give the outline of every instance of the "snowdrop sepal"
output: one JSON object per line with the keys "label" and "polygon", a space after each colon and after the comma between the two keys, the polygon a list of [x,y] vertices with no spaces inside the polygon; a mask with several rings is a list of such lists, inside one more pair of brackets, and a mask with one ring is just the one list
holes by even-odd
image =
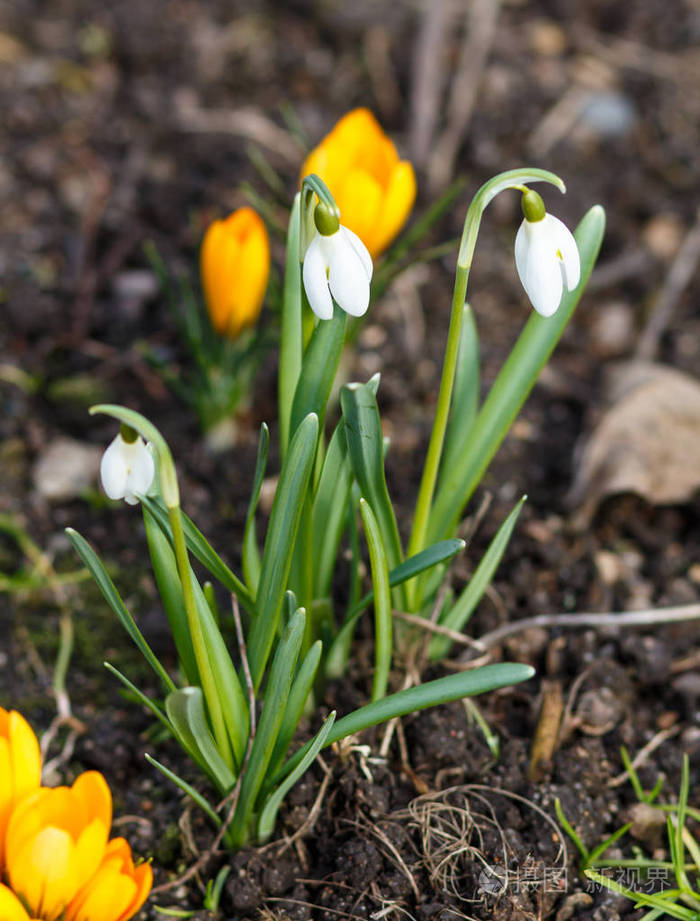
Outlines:
{"label": "snowdrop sepal", "polygon": [[101,459],[100,474],[103,488],[108,497],[115,500],[123,499],[132,506],[138,502],[137,494],[146,494],[153,481],[155,473],[154,459],[148,447],[140,435],[123,424],[119,433],[107,448]]}
{"label": "snowdrop sepal", "polygon": [[310,307],[320,319],[327,320],[333,317],[333,299],[348,315],[360,317],[368,310],[373,266],[369,252],[357,235],[337,222],[337,218],[331,219],[323,206],[318,205],[314,214],[316,232],[306,252],[303,263],[303,282]]}
{"label": "snowdrop sepal", "polygon": [[531,189],[523,195],[523,210],[525,217],[517,233],[515,243],[515,258],[518,275],[533,306],[537,312],[546,317],[552,316],[560,305],[564,288],[570,292],[577,287],[580,279],[580,258],[578,248],[573,235],[562,221],[546,212],[540,196]]}

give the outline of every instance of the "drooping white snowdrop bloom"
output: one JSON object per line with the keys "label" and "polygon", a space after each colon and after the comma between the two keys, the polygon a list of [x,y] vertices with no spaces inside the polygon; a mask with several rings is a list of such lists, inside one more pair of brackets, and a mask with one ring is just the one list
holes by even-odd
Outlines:
{"label": "drooping white snowdrop bloom", "polygon": [[138,500],[136,494],[146,494],[153,481],[155,473],[155,464],[151,453],[143,439],[132,430],[123,425],[121,430],[105,451],[101,459],[100,474],[103,488],[108,497],[115,500],[124,499],[129,504],[137,504]]}
{"label": "drooping white snowdrop bloom", "polygon": [[547,318],[555,313],[561,301],[564,288],[571,292],[578,285],[580,277],[580,257],[575,239],[564,223],[546,212],[541,198],[535,191],[529,190],[523,195],[522,203],[525,217],[517,233],[515,243],[515,261],[520,280],[535,310]]}
{"label": "drooping white snowdrop bloom", "polygon": [[309,303],[313,311],[320,319],[327,320],[333,317],[333,300],[350,316],[361,316],[368,310],[370,294],[370,284],[373,268],[371,257],[366,247],[355,233],[340,224],[334,215],[330,215],[318,205],[315,214],[316,232],[305,254],[303,265],[303,283]]}

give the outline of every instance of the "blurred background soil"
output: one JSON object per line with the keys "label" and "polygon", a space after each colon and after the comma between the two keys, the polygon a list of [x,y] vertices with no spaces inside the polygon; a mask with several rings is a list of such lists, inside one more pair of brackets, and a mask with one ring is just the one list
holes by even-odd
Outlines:
{"label": "blurred background soil", "polygon": [[[608,229],[597,269],[572,323],[483,483],[491,502],[465,556],[455,566],[455,583],[467,578],[509,508],[524,491],[530,496],[492,590],[470,625],[475,637],[511,619],[544,613],[651,609],[700,601],[700,534],[697,450],[700,433],[700,229],[700,6],[697,0],[557,0],[273,3],[0,0],[0,235],[0,516],[23,527],[60,572],[77,568],[62,529],[75,526],[98,548],[144,631],[165,659],[172,653],[149,573],[136,510],[106,503],[96,487],[96,464],[115,427],[86,413],[94,401],[120,402],[148,414],[166,436],[179,465],[186,509],[219,549],[236,562],[261,421],[275,422],[275,361],[265,362],[230,449],[215,455],[204,445],[197,425],[144,358],[145,346],[180,369],[189,359],[141,247],[153,239],[172,270],[195,274],[199,241],[207,222],[248,201],[246,185],[269,200],[274,260],[281,267],[284,224],[304,154],[353,106],[369,106],[419,173],[418,215],[455,176],[464,176],[466,190],[430,238],[432,244],[458,236],[469,199],[481,183],[499,171],[526,164],[554,170],[567,182],[567,195],[544,192],[549,208],[572,227],[594,202],[606,207]],[[494,765],[480,733],[457,705],[404,721],[411,770],[392,752],[387,765],[363,766],[357,754],[325,758],[332,776],[317,825],[285,855],[247,852],[234,860],[222,917],[366,917],[386,909],[420,918],[620,918],[632,904],[585,892],[571,852],[564,886],[487,890],[476,859],[460,867],[455,891],[434,876],[420,851],[420,824],[400,813],[417,793],[479,782],[523,796],[552,816],[554,796],[590,846],[620,824],[632,799],[628,786],[607,786],[621,770],[620,744],[634,752],[666,732],[644,766],[650,786],[659,770],[668,774],[667,797],[677,788],[682,751],[700,760],[698,630],[694,623],[641,632],[532,630],[509,639],[502,655],[537,665],[538,679],[483,701],[485,715],[502,740],[502,759]],[[181,770],[176,753],[149,735],[149,721],[101,668],[105,657],[148,688],[150,680],[94,588],[84,581],[78,588],[7,590],[0,609],[0,705],[19,708],[43,731],[56,716],[50,681],[61,607],[73,610],[77,640],[67,683],[77,732],[61,727],[50,752],[59,756],[54,783],[95,766],[112,782],[123,832],[139,854],[153,855],[159,884],[178,875],[207,843],[208,831],[164,783],[141,757],[145,747]],[[388,481],[404,524],[410,515],[436,394],[450,305],[454,257],[409,269],[369,314],[347,374],[361,380],[381,369],[380,406],[390,447]],[[520,220],[518,196],[505,194],[486,213],[469,289],[481,336],[484,386],[492,381],[530,310],[515,273],[511,246]],[[493,810],[507,831],[511,867],[567,865],[539,812],[494,793]],[[538,718],[544,679],[556,684],[580,719],[536,780],[527,777],[528,752]],[[291,799],[282,821],[286,834],[303,824],[324,773],[318,769]],[[16,541],[0,533],[0,573],[13,578],[30,567]],[[207,873],[152,901],[196,910]],[[664,364],[680,377],[643,369],[644,395],[627,409],[630,361]],[[254,167],[250,150],[262,152],[281,179],[277,198]],[[368,681],[361,649],[347,692],[362,700]],[[500,840],[495,831],[481,840],[486,862],[495,862]],[[611,404],[623,410],[606,429]],[[615,368],[628,387],[610,385]]]}

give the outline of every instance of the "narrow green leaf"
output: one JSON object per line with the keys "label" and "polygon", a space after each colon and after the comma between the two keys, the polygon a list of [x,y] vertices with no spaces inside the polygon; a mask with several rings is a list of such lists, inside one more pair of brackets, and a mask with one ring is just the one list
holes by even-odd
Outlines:
{"label": "narrow green leaf", "polygon": [[[239,601],[252,615],[255,611],[255,600],[246,586],[223,561],[214,550],[193,522],[185,513],[180,511],[187,547],[205,568],[226,588],[235,595]],[[172,536],[167,509],[157,500],[143,496],[141,502],[153,516],[170,541],[172,542]]]}
{"label": "narrow green leaf", "polygon": [[122,624],[134,643],[162,682],[167,691],[175,690],[175,685],[163,666],[153,652],[137,626],[103,565],[87,541],[77,532],[71,528],[67,528],[66,533],[74,548],[89,570],[107,602]]}
{"label": "narrow green leaf", "polygon": [[169,541],[145,505],[142,509],[150,556],[157,587],[166,614],[180,662],[189,685],[196,685],[200,681],[188,625],[187,618],[175,557]]}
{"label": "narrow green leaf", "polygon": [[360,511],[369,551],[372,582],[374,589],[375,625],[375,661],[374,665],[371,700],[376,701],[385,696],[391,667],[392,653],[393,628],[390,585],[387,560],[379,526],[369,504],[361,497],[360,502]]}
{"label": "narrow green leaf", "polygon": [[312,557],[314,561],[314,597],[319,598],[329,594],[339,546],[346,519],[347,509],[352,481],[352,469],[345,440],[344,423],[341,419],[334,431],[329,443],[313,505],[312,516]]}
{"label": "narrow green leaf", "polygon": [[292,437],[300,423],[311,413],[315,413],[321,422],[324,418],[327,402],[340,360],[347,322],[347,313],[335,304],[332,320],[318,321],[304,354],[302,366],[292,404],[290,426],[290,437]]}
{"label": "narrow green leaf", "polygon": [[[321,598],[329,595],[340,542],[347,520],[348,506],[353,479],[353,474],[346,441],[344,420],[340,419],[329,442],[314,500],[312,522],[312,555],[314,562],[314,598]],[[376,396],[381,376],[377,373],[366,384]]]}
{"label": "narrow green leaf", "polygon": [[[403,561],[403,555],[393,507],[388,493],[384,471],[384,457],[382,431],[375,393],[369,384],[352,383],[341,388],[341,403],[347,443],[353,469],[361,494],[370,505],[380,528],[390,569],[394,569]],[[399,593],[403,602],[403,592]]]}
{"label": "narrow green leaf", "polygon": [[480,361],[479,342],[474,313],[469,305],[464,304],[456,375],[442,460],[443,470],[460,463],[460,458],[467,450],[472,427],[478,410],[480,394]]}
{"label": "narrow green leaf", "polygon": [[299,238],[300,226],[300,194],[297,193],[291,210],[287,238],[279,359],[278,386],[278,406],[280,441],[282,456],[285,456],[290,437],[290,424],[292,405],[302,365],[303,346],[302,339],[302,287],[300,242]]}
{"label": "narrow green leaf", "polygon": [[556,313],[550,318],[541,317],[533,311],[523,331],[502,368],[474,422],[466,453],[449,468],[445,466],[441,471],[429,521],[428,540],[432,542],[453,534],[466,505],[530,392],[539,374],[560,338],[584,291],[599,252],[605,225],[605,214],[601,206],[594,206],[585,215],[575,232],[581,260],[581,280],[574,292],[566,292]]}
{"label": "narrow green leaf", "polygon": [[253,595],[257,592],[260,570],[260,556],[257,542],[255,522],[255,514],[259,500],[269,452],[269,430],[266,424],[262,422],[252,489],[247,512],[244,531],[242,559],[244,578]]}
{"label": "narrow green leaf", "polygon": [[[433,545],[406,560],[389,573],[389,587],[393,588],[424,572],[449,560],[466,547],[463,540],[454,538]],[[374,599],[373,589],[351,607],[343,625],[331,644],[325,659],[325,673],[327,677],[338,677],[344,673],[350,639],[357,621]]]}
{"label": "narrow green leaf", "polygon": [[165,714],[155,703],[142,692],[117,669],[108,662],[103,662],[104,666],[148,709],[162,724],[171,736],[173,736],[184,751],[205,774],[206,772],[206,766],[195,749],[190,748],[185,740],[178,738],[177,734]]}
{"label": "narrow green leaf", "polygon": [[[202,589],[190,566],[190,571],[196,607],[207,652],[209,668],[213,676],[217,700],[222,712],[227,733],[231,746],[235,767],[239,768],[244,758],[249,732],[249,720],[248,703],[226,644]],[[226,759],[226,754],[222,750],[221,755]]]}
{"label": "narrow green leaf", "polygon": [[186,687],[177,690],[168,695],[165,702],[166,712],[174,730],[179,738],[183,740],[189,748],[198,752],[208,775],[216,785],[221,795],[226,795],[232,788],[235,782],[235,777],[219,753],[211,733],[205,713],[203,692],[200,687]]}
{"label": "narrow green leaf", "polygon": [[274,792],[267,799],[261,812],[258,824],[258,837],[263,844],[271,835],[275,825],[278,809],[284,798],[292,787],[302,776],[311,765],[320,751],[326,744],[336,716],[333,710],[326,719],[322,727],[313,739],[309,748],[305,755]]}
{"label": "narrow green leaf", "polygon": [[[256,733],[241,784],[238,801],[230,829],[230,847],[235,850],[244,843],[250,831],[249,825],[255,802],[264,780],[284,714],[284,707],[280,704],[288,699],[305,628],[305,611],[299,608],[290,620],[274,655],[265,692],[265,699]],[[290,457],[293,452],[293,446],[290,450]]]}
{"label": "narrow green leaf", "polygon": [[110,663],[104,661],[103,666],[118,679],[139,701],[144,706],[171,732],[172,729],[165,714],[156,703],[131,682],[126,676]]}
{"label": "narrow green leaf", "polygon": [[281,767],[302,715],[317,672],[322,652],[322,644],[320,640],[312,645],[305,657],[294,679],[289,696],[284,709],[284,713],[267,772],[269,776],[274,776]]}
{"label": "narrow green leaf", "polygon": [[[501,663],[480,667],[471,671],[457,673],[397,692],[358,709],[336,722],[326,742],[329,745],[347,736],[402,715],[452,701],[488,692],[506,686],[528,680],[536,673],[531,666],[514,663]],[[285,763],[275,782],[295,768],[308,749],[309,742]]]}
{"label": "narrow green leaf", "polygon": [[197,790],[176,774],[154,758],[150,754],[146,753],[144,758],[168,779],[175,784],[193,800],[205,813],[213,822],[217,828],[221,826],[221,820],[214,809],[202,795]]}
{"label": "narrow green leaf", "polygon": [[[434,544],[422,551],[407,559],[389,573],[390,586],[393,588],[432,568],[437,565],[447,562],[464,549],[466,545],[462,539],[452,538]],[[373,591],[369,591],[350,612],[349,617],[353,617],[365,610],[373,600]]]}
{"label": "narrow green leaf", "polygon": [[[510,540],[513,530],[526,499],[524,495],[511,511],[497,532],[468,583],[453,605],[441,615],[440,624],[456,631],[462,631],[488,588]],[[433,662],[446,657],[452,642],[447,637],[435,635],[430,642],[429,655]]]}
{"label": "narrow green leaf", "polygon": [[273,503],[263,556],[257,599],[257,615],[253,622],[248,641],[248,658],[255,689],[259,688],[277,628],[280,610],[288,578],[296,535],[314,463],[319,427],[317,415],[310,414],[298,427],[291,441],[288,453],[283,464]]}

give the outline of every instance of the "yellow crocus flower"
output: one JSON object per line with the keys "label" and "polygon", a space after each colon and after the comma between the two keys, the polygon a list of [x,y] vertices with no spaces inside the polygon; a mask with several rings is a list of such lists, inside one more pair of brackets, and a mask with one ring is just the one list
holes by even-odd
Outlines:
{"label": "yellow crocus flower", "polygon": [[367,108],[357,108],[346,114],[307,157],[302,168],[301,177],[315,173],[325,182],[339,207],[342,224],[358,235],[374,259],[384,251],[405,224],[413,205],[416,194],[416,180],[411,162],[400,160],[395,146],[384,132],[372,113]]}
{"label": "yellow crocus flower", "polygon": [[32,729],[22,715],[16,711],[8,711],[0,707],[0,878],[4,864],[5,838],[7,825],[13,808],[24,796],[39,788],[41,774],[41,759],[38,741]]}
{"label": "yellow crocus flower", "polygon": [[259,315],[267,287],[270,267],[270,248],[267,230],[260,216],[250,207],[242,207],[229,215],[226,219],[214,221],[205,232],[200,254],[200,272],[208,312],[213,328],[221,335],[235,339],[242,330],[255,324]]}
{"label": "yellow crocus flower", "polygon": [[112,797],[106,782],[99,772],[89,771],[80,775],[71,787],[42,788],[25,797],[14,808],[7,827],[5,857],[7,882],[33,915],[43,921],[55,921],[62,916],[67,906],[96,872],[103,861],[112,819]]}

